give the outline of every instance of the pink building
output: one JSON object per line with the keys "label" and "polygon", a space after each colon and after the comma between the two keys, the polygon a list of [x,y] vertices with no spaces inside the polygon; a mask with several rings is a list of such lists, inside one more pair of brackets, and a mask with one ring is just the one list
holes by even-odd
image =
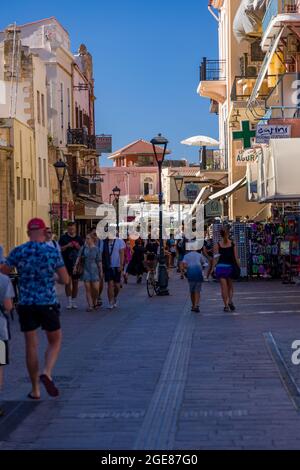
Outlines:
{"label": "pink building", "polygon": [[[158,170],[152,145],[150,142],[140,139],[115,152],[109,157],[114,163],[114,167],[100,167],[103,175],[102,192],[103,202],[108,202],[113,188],[117,185],[121,190],[121,196],[127,195],[130,202],[138,202],[141,196],[148,202],[158,202]],[[161,147],[156,150],[162,152]],[[167,151],[168,155],[171,152]]]}

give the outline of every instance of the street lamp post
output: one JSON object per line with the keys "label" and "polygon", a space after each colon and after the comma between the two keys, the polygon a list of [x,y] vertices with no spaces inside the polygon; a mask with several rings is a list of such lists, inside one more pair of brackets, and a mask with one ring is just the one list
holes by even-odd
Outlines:
{"label": "street lamp post", "polygon": [[181,209],[180,205],[181,201],[181,192],[183,187],[184,179],[182,176],[179,175],[174,177],[175,184],[178,195],[178,222],[180,232],[181,230]]}
{"label": "street lamp post", "polygon": [[[168,275],[165,256],[164,252],[163,239],[163,204],[162,181],[162,166],[165,156],[168,144],[168,140],[158,133],[158,136],[154,137],[151,142],[158,167],[159,171],[159,243],[160,247],[159,252],[159,261],[158,278],[158,282],[159,288],[158,295],[169,295],[168,286]],[[163,152],[158,152],[157,146],[162,147]]]}
{"label": "street lamp post", "polygon": [[59,185],[60,195],[60,236],[64,235],[63,234],[63,184],[66,172],[67,167],[65,163],[61,158],[60,160],[55,163],[54,166]]}
{"label": "street lamp post", "polygon": [[119,200],[121,191],[119,187],[117,185],[114,189],[113,187],[112,194],[113,194],[116,206],[115,205],[116,213],[116,217],[117,233],[117,237],[119,237]]}

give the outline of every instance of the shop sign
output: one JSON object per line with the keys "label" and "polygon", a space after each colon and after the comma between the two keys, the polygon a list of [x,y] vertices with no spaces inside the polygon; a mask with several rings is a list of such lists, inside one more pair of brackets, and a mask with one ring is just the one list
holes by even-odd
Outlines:
{"label": "shop sign", "polygon": [[250,149],[246,150],[239,150],[236,156],[236,165],[239,166],[245,166],[250,163],[250,164],[254,164],[258,162],[258,156],[261,151],[261,149]]}
{"label": "shop sign", "polygon": [[[60,204],[58,203],[52,203],[51,208],[51,212],[52,212],[51,216],[54,217],[52,216],[59,218],[60,216]],[[64,202],[62,207],[63,209],[63,220],[68,220],[69,218],[69,204]]]}
{"label": "shop sign", "polygon": [[267,144],[269,143],[270,139],[290,138],[291,134],[291,125],[259,125],[257,126],[256,135],[256,143]]}
{"label": "shop sign", "polygon": [[222,216],[222,204],[218,201],[209,201],[205,206],[205,211],[206,217],[217,217]]}
{"label": "shop sign", "polygon": [[111,153],[112,151],[112,137],[111,135],[107,135],[101,134],[103,135],[97,135],[96,138],[96,149],[99,154],[106,153]]}
{"label": "shop sign", "polygon": [[200,188],[198,184],[194,183],[190,182],[192,183],[186,183],[185,185],[184,194],[187,200],[191,201],[195,201],[200,191]]}

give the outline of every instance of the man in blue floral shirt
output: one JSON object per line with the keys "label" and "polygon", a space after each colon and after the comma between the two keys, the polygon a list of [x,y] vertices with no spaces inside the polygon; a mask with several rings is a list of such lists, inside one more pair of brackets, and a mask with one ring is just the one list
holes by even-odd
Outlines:
{"label": "man in blue floral shirt", "polygon": [[[42,219],[32,219],[28,224],[28,230],[29,242],[17,247],[11,251],[2,267],[3,273],[9,273],[11,269],[16,268],[19,276],[19,301],[18,312],[21,328],[25,335],[26,353],[26,362],[32,385],[32,390],[27,396],[32,399],[40,399],[39,378],[50,396],[57,396],[59,392],[52,379],[52,371],[58,357],[61,345],[61,329],[59,316],[60,314],[55,291],[55,276],[62,284],[67,284],[69,280],[64,263],[58,251],[44,243],[46,226]],[[38,345],[37,330],[40,326],[45,330],[48,341],[48,345],[45,357],[45,366],[43,372],[39,377]]]}

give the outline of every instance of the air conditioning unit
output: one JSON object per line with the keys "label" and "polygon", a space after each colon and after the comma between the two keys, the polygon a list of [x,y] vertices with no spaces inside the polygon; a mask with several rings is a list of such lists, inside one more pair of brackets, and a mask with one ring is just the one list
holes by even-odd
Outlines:
{"label": "air conditioning unit", "polygon": [[251,65],[250,64],[247,68],[247,72],[246,76],[249,77],[257,77],[258,72],[257,70],[257,66]]}

